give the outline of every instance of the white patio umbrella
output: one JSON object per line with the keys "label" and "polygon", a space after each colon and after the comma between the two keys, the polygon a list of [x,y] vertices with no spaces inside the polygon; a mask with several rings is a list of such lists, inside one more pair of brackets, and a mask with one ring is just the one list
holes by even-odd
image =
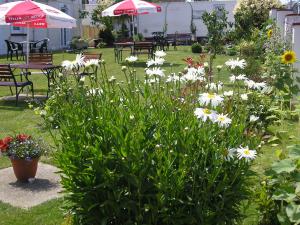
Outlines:
{"label": "white patio umbrella", "polygon": [[0,4],[0,25],[10,25],[20,27],[27,27],[27,47],[26,45],[27,62],[28,64],[29,48],[29,28],[71,28],[76,27],[76,20],[70,16],[59,10],[55,8],[48,5],[43,4],[29,0],[24,1],[18,1]]}
{"label": "white patio umbrella", "polygon": [[[145,14],[156,13],[161,12],[161,8],[159,5],[140,0],[125,0],[123,1],[115,4],[106,9],[102,12],[102,16],[111,16],[130,15],[132,18],[132,26],[133,24],[133,17],[138,15]],[[132,33],[134,34],[134,30]]]}

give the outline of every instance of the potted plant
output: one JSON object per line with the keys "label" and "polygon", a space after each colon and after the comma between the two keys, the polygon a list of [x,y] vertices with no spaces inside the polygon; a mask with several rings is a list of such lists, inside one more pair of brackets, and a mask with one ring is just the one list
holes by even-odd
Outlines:
{"label": "potted plant", "polygon": [[34,139],[30,136],[25,134],[19,134],[15,136],[8,136],[0,140],[0,150],[2,154],[10,158],[13,167],[14,173],[18,181],[27,182],[31,178],[35,178],[35,176],[37,171],[38,163],[40,156],[44,153],[44,149],[39,142]]}

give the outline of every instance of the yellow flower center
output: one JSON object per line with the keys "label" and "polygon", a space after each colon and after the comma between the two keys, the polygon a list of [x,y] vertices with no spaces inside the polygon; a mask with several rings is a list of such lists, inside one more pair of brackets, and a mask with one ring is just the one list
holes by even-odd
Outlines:
{"label": "yellow flower center", "polygon": [[206,109],[203,110],[204,114],[211,114],[211,111],[210,110],[206,108]]}
{"label": "yellow flower center", "polygon": [[215,94],[208,94],[208,98],[211,99],[215,98]]}
{"label": "yellow flower center", "polygon": [[217,118],[219,119],[218,120],[222,122],[225,121],[225,117],[221,116]]}
{"label": "yellow flower center", "polygon": [[245,155],[250,155],[250,150],[249,149],[245,149],[244,152]]}

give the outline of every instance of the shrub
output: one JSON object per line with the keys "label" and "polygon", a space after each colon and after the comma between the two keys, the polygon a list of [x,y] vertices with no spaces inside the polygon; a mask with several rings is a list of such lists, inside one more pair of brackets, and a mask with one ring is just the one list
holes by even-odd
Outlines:
{"label": "shrub", "polygon": [[[255,156],[254,151],[241,147],[246,146],[253,150],[260,142],[259,136],[244,133],[249,128],[247,101],[241,101],[237,85],[233,96],[225,97],[203,87],[198,89],[190,89],[190,94],[182,94],[182,85],[175,76],[168,77],[169,82],[165,83],[159,68],[146,68],[146,82],[138,80],[133,67],[122,67],[125,81],[117,82],[115,77],[108,77],[105,68],[105,63],[102,63],[98,79],[91,77],[89,87],[82,78],[77,84],[70,76],[61,77],[53,94],[50,105],[46,104],[47,114],[46,119],[50,118],[54,112],[60,115],[55,122],[58,126],[56,140],[59,149],[56,154],[56,161],[62,173],[62,182],[68,202],[67,207],[72,213],[75,224],[94,225],[102,224],[123,225],[128,224],[161,225],[232,224],[242,216],[239,209],[242,200],[247,199],[249,188],[250,162]],[[183,77],[187,80],[186,86],[191,88],[193,82],[205,79],[204,71],[200,66],[195,74],[195,67],[188,69]],[[244,150],[251,155],[251,159],[236,153]],[[130,61],[134,62],[133,56]]]}
{"label": "shrub", "polygon": [[264,23],[268,20],[269,16],[269,10],[274,7],[277,8],[281,7],[281,4],[279,0],[263,0],[265,1],[257,0],[239,0],[236,6],[234,11],[235,23],[236,30],[238,34],[237,37],[243,38],[247,38],[251,35],[251,31],[255,28],[259,28],[260,29],[262,28]]}
{"label": "shrub", "polygon": [[193,43],[191,47],[193,53],[202,53],[202,48],[201,44],[197,42],[198,43]]}
{"label": "shrub", "polygon": [[235,47],[230,47],[226,48],[226,54],[230,56],[234,56],[237,55],[237,51]]}
{"label": "shrub", "polygon": [[109,46],[111,46],[114,42],[115,38],[112,32],[109,28],[105,28],[104,30],[100,31],[99,35],[99,39],[100,38]]}

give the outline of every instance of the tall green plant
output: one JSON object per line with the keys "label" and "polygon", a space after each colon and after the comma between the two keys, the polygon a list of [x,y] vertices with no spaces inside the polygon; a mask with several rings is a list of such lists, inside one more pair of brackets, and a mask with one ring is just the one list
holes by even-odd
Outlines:
{"label": "tall green plant", "polygon": [[[100,64],[99,73],[87,80],[82,78],[77,82],[69,76],[61,76],[55,91],[45,107],[46,113],[45,119],[50,124],[55,123],[56,131],[53,136],[58,147],[56,161],[61,171],[62,181],[68,203],[66,207],[74,216],[74,224],[92,225],[105,224],[120,225],[131,224],[159,225],[234,224],[242,217],[239,206],[243,199],[247,199],[249,191],[250,160],[255,158],[255,151],[249,149],[254,149],[260,142],[259,135],[254,135],[250,132],[246,132],[249,128],[249,117],[250,113],[241,100],[239,90],[232,96],[222,98],[218,93],[202,93],[206,88],[193,89],[184,95],[182,91],[183,84],[177,79],[166,83],[162,77],[163,73],[157,68],[147,68],[145,81],[138,80],[134,65],[135,57],[131,57],[126,60],[134,63],[123,67],[124,81],[118,81],[107,74],[104,61]],[[150,63],[162,62],[163,53],[159,52],[155,61]],[[186,74],[187,79],[193,74]],[[202,73],[200,67],[197,73]],[[187,84],[188,88],[193,78]],[[200,112],[207,112],[203,116]],[[195,68],[189,70],[195,72]]]}
{"label": "tall green plant", "polygon": [[215,10],[213,12],[209,13],[210,12],[205,12],[202,16],[203,21],[207,28],[208,32],[208,45],[210,54],[209,67],[209,71],[210,75],[212,75],[213,61],[216,57],[217,53],[222,49],[224,36],[225,38],[226,28],[228,27],[227,16],[228,12],[223,8]]}

